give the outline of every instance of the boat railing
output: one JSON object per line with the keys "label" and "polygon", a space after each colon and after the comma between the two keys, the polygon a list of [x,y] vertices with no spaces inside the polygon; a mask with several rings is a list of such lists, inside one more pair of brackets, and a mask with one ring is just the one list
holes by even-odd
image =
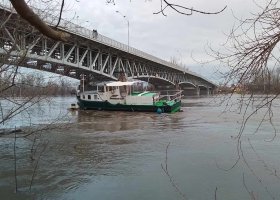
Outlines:
{"label": "boat railing", "polygon": [[174,94],[172,98],[171,97],[170,101],[175,100],[181,100],[182,96],[182,90],[178,92],[179,93]]}
{"label": "boat railing", "polygon": [[[183,91],[181,90],[179,91],[162,91],[160,97],[154,101],[156,102],[154,103],[161,101],[159,100],[164,100],[162,99],[169,101],[176,100],[180,100],[182,97],[182,93]],[[163,93],[165,94],[162,94]]]}

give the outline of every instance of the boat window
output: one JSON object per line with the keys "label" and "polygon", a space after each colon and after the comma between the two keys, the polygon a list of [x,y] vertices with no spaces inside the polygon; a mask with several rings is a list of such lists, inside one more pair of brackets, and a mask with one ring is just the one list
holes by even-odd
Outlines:
{"label": "boat window", "polygon": [[116,87],[114,86],[109,86],[111,87],[107,87],[107,91],[111,91],[116,89]]}
{"label": "boat window", "polygon": [[94,99],[97,100],[97,95],[94,95]]}
{"label": "boat window", "polygon": [[83,99],[85,99],[85,95],[83,95]]}
{"label": "boat window", "polygon": [[88,95],[88,99],[91,99],[91,95]]}
{"label": "boat window", "polygon": [[105,87],[102,86],[98,87],[98,92],[102,92],[103,94],[104,90],[104,88]]}

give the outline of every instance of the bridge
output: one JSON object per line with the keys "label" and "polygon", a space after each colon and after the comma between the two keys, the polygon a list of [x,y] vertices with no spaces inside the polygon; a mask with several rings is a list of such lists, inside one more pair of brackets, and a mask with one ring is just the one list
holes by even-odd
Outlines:
{"label": "bridge", "polygon": [[[97,32],[85,28],[66,20],[61,19],[60,24],[57,28],[60,30],[71,34],[71,39],[64,43],[51,40],[44,36],[17,15],[9,3],[0,4],[1,32],[0,30],[0,56],[5,59],[6,64],[14,65],[46,71],[59,74],[81,80],[83,76],[86,83],[113,80],[118,80],[120,76],[124,76],[128,79],[137,79],[149,82],[157,87],[166,86],[174,86],[192,90],[197,94],[201,91],[208,93],[216,88],[215,84],[200,75],[166,61],[153,56],[97,33]],[[32,8],[47,24],[53,27],[57,24],[58,20],[56,16],[49,15],[38,9]]]}

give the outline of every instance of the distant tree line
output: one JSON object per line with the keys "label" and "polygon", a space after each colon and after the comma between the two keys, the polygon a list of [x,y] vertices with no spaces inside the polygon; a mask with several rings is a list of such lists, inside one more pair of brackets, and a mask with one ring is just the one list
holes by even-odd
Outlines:
{"label": "distant tree line", "polygon": [[244,82],[243,84],[236,85],[232,84],[231,86],[220,84],[219,89],[220,93],[232,93],[232,92],[248,94],[278,94],[280,91],[280,67],[275,67],[277,68],[264,70],[254,74],[251,81]]}
{"label": "distant tree line", "polygon": [[247,91],[257,93],[270,93],[275,94],[280,92],[280,83],[279,85],[280,79],[280,67],[278,67],[274,69],[269,69],[255,75],[256,76],[254,80],[254,81],[251,82],[244,85]]}
{"label": "distant tree line", "polygon": [[181,59],[175,57],[171,57],[170,59],[170,63],[171,63],[178,66],[179,67],[181,67],[185,69],[189,70],[189,66],[188,68],[187,65],[184,63],[183,63]]}
{"label": "distant tree line", "polygon": [[[2,95],[7,96],[22,97],[26,97],[31,96],[34,94],[44,91],[42,95],[51,96],[66,95],[75,94],[76,90],[74,84],[62,77],[54,78],[47,78],[41,73],[19,73],[16,79],[15,83],[15,87],[11,88],[10,90],[4,91]],[[0,88],[4,88],[11,84],[12,81],[11,76],[11,72],[7,71],[6,73],[2,73],[0,77]]]}

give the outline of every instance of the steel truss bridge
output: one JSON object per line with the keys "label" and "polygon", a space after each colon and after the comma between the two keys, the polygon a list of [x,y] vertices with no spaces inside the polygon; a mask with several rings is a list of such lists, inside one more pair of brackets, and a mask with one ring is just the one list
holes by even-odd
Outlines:
{"label": "steel truss bridge", "polygon": [[[0,17],[2,29],[0,31],[0,55],[6,59],[6,64],[15,65],[47,71],[64,75],[80,80],[81,76],[85,76],[86,82],[95,82],[111,80],[118,80],[121,75],[125,75],[127,79],[132,78],[147,81],[157,86],[168,85],[179,85],[182,87],[193,88],[199,91],[200,89],[213,90],[216,86],[215,84],[200,75],[155,57],[139,50],[133,48],[90,30],[66,20],[61,19],[58,29],[71,34],[71,38],[67,43],[58,42],[48,39],[23,20],[14,12],[9,4],[1,5],[0,6]],[[58,18],[54,16],[47,14],[35,8],[32,9],[49,25],[53,26],[57,24]]]}

